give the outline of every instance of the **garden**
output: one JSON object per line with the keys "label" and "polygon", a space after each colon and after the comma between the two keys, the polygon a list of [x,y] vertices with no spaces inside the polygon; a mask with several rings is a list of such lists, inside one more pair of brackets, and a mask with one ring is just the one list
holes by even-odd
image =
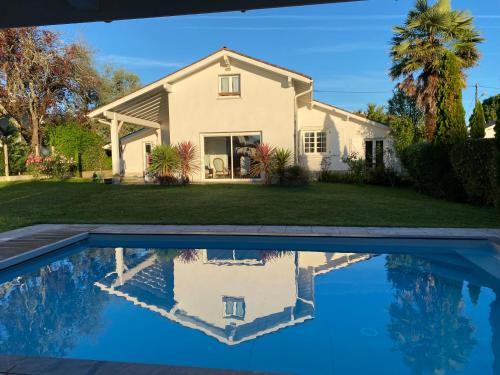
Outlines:
{"label": "garden", "polygon": [[[65,44],[59,35],[44,28],[5,29],[0,31],[0,120],[0,175],[29,175],[40,181],[0,185],[1,229],[41,222],[112,222],[280,224],[314,225],[463,226],[498,226],[498,217],[493,206],[500,207],[500,94],[481,101],[476,95],[474,110],[467,122],[461,94],[466,85],[466,72],[480,62],[478,46],[484,40],[473,25],[474,18],[466,12],[455,10],[446,2],[417,2],[404,24],[394,28],[390,57],[392,62],[390,77],[395,83],[393,95],[385,105],[379,106],[371,103],[359,114],[390,127],[393,145],[385,150],[376,150],[376,155],[343,155],[345,171],[331,171],[329,158],[324,156],[320,173],[311,173],[291,151],[263,143],[252,149],[250,175],[261,180],[264,186],[189,186],[194,174],[200,173],[199,150],[190,142],[157,146],[152,150],[148,178],[161,186],[103,186],[105,172],[111,170],[111,157],[104,146],[109,142],[109,127],[86,117],[89,110],[110,102],[141,87],[138,75],[113,66],[97,67],[90,48],[81,43]],[[485,138],[485,126],[496,122],[496,138]],[[136,126],[125,124],[120,131],[122,136],[137,130]],[[245,205],[238,201],[243,196],[252,196],[252,204]],[[46,201],[52,201],[52,207],[42,207]],[[379,156],[385,160],[382,164],[374,162]],[[208,203],[204,198],[207,193],[213,198]],[[218,196],[224,204],[213,203]],[[92,178],[82,181],[84,174]]]}

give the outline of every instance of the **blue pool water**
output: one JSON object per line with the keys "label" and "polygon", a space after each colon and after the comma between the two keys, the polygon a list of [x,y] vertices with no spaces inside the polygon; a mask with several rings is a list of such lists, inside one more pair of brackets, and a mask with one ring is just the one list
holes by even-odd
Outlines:
{"label": "blue pool water", "polygon": [[90,240],[3,272],[0,276],[0,353],[24,355],[106,360],[302,374],[500,374],[500,281],[484,265],[500,264],[492,245],[483,241],[352,240],[228,237],[97,237]]}

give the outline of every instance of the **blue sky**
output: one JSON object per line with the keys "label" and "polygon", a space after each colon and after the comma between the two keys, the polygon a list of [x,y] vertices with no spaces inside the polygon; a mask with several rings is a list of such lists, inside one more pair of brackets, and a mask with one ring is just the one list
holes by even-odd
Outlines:
{"label": "blue sky", "polygon": [[[390,63],[388,54],[392,26],[402,23],[408,10],[413,6],[413,0],[372,0],[359,2],[241,12],[122,21],[107,23],[93,23],[59,26],[51,28],[61,32],[66,41],[83,40],[94,49],[97,62],[101,64],[110,63],[121,66],[138,74],[145,85],[224,46],[312,76],[315,82],[315,98],[351,110],[363,109],[369,101],[384,105],[390,95],[395,83],[389,79],[387,73]],[[468,70],[468,87],[464,92],[464,106],[469,115],[473,107],[474,90],[473,86],[476,82],[485,87],[479,88],[483,98],[500,93],[500,0],[455,1],[452,6],[456,9],[468,9],[476,18],[476,25],[486,40],[480,47],[483,56],[478,67]]]}

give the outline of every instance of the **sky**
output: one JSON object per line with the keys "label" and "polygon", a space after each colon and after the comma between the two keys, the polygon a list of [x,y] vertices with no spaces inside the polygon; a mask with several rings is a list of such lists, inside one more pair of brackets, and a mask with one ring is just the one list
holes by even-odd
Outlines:
{"label": "sky", "polygon": [[[396,83],[387,76],[391,62],[388,54],[393,26],[402,24],[409,9],[413,8],[414,0],[369,0],[358,2],[262,10],[160,18],[54,26],[49,28],[60,31],[65,42],[84,41],[94,50],[97,64],[101,65],[110,64],[123,67],[139,75],[143,84],[147,84],[207,55],[224,46],[241,52],[312,76],[314,80],[315,98],[352,111],[367,107],[367,103],[386,104]],[[466,72],[468,86],[464,92],[463,102],[468,116],[474,107],[474,85],[478,82],[481,99],[500,93],[500,0],[453,0],[453,9],[469,10],[475,17],[475,23],[485,40],[479,47],[483,57],[478,66]]]}

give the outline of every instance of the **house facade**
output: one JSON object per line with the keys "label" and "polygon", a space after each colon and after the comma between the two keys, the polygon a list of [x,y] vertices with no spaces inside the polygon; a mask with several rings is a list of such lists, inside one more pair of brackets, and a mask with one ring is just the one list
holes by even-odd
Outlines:
{"label": "house facade", "polygon": [[162,317],[188,328],[197,330],[227,345],[235,345],[300,324],[315,317],[314,285],[315,277],[371,259],[373,255],[361,253],[332,253],[301,251],[202,249],[179,250],[176,257],[162,257],[157,251],[150,249],[133,249],[115,248],[115,271],[109,273],[102,279],[94,283],[101,291],[121,298],[141,308],[157,313]]}
{"label": "house facade", "polygon": [[[288,149],[294,153],[295,161],[314,171],[319,171],[322,166],[334,170],[345,170],[346,166],[342,161],[342,157],[355,152],[374,165],[384,163],[384,153],[392,147],[388,127],[331,105],[313,100],[313,79],[306,75],[268,63],[223,47],[214,53],[114,102],[92,111],[89,116],[111,126],[111,144],[114,175],[142,177],[147,172],[149,155],[154,146],[161,144],[176,144],[183,141],[190,141],[198,147],[200,161],[200,172],[193,176],[193,181],[212,182],[246,181],[252,178],[249,173],[250,162],[256,146],[261,143]],[[123,123],[136,124],[145,128],[120,139],[119,130]]]}

